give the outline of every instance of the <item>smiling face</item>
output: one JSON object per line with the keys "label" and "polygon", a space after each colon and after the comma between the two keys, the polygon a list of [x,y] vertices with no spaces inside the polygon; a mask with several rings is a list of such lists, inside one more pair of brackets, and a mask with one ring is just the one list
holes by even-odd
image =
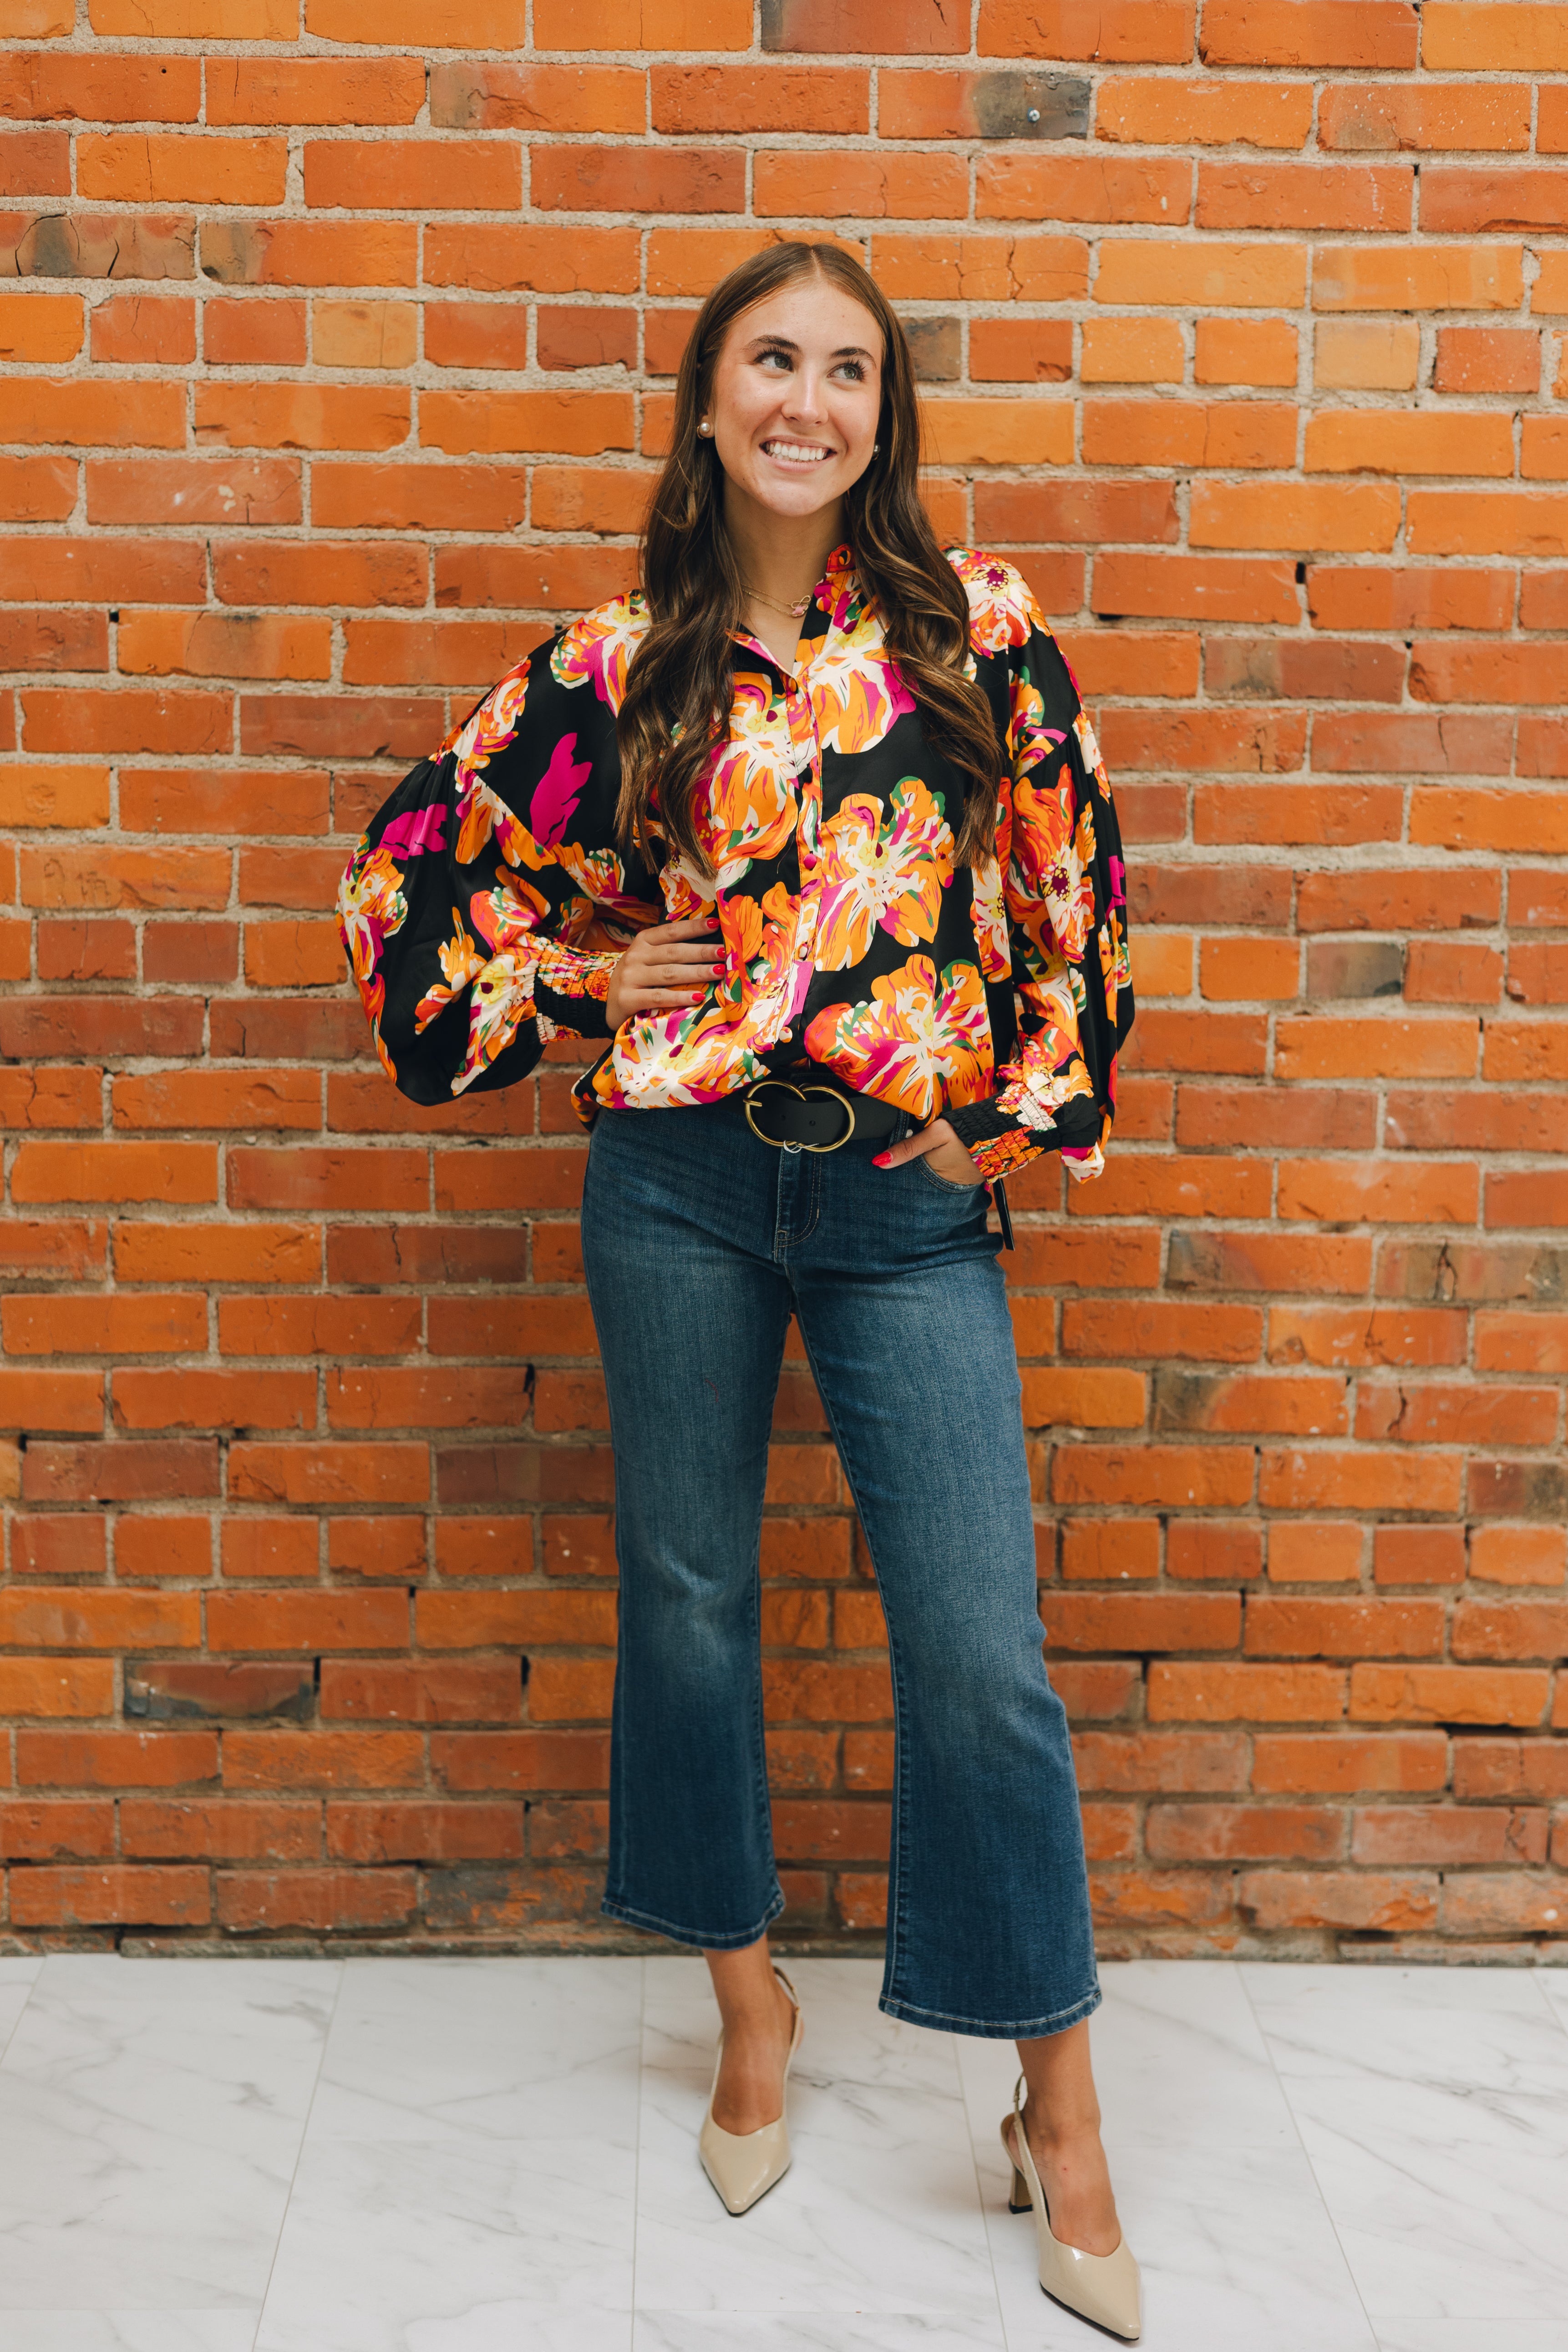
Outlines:
{"label": "smiling face", "polygon": [[736,492],[779,518],[803,519],[838,500],[870,464],[882,399],[882,335],[875,319],[861,304],[820,277],[800,280],[753,304],[732,323],[719,356],[707,410],[730,496]]}

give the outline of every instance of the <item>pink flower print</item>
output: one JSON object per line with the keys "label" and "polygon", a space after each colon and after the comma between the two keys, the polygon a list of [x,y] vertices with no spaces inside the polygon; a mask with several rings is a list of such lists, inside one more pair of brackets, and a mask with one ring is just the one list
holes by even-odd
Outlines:
{"label": "pink flower print", "polygon": [[545,846],[561,843],[592,771],[592,761],[574,761],[578,736],[574,732],[560,739],[554,746],[548,766],[534,791],[531,813],[531,830],[535,840]]}
{"label": "pink flower print", "polygon": [[385,828],[377,845],[377,849],[395,858],[406,859],[415,856],[442,850],[445,846],[443,835],[447,812],[445,805],[436,804],[411,812],[395,819]]}

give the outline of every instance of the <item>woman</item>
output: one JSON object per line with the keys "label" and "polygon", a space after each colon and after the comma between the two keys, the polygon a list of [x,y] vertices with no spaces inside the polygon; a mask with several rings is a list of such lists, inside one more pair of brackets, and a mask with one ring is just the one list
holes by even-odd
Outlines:
{"label": "woman", "polygon": [[1069,673],[1016,571],[988,556],[939,548],[916,496],[920,419],[904,333],[871,278],[834,247],[783,243],[742,264],[709,296],[679,371],[672,451],[651,501],[638,593],[598,607],[520,664],[372,822],[340,894],[343,932],[384,1065],[405,1094],[430,1104],[525,1076],[557,1028],[605,1044],[575,1094],[591,1132],[582,1233],[616,1447],[621,1628],[614,1715],[608,1914],[705,1951],[723,2024],[700,2158],[731,2212],[743,2212],[788,2167],[784,2083],[802,2028],[765,1933],[783,1906],[771,1846],[763,1745],[757,1559],[770,1422],[789,1318],[796,1317],[868,1537],[889,1622],[898,1745],[884,2010],[921,2025],[1017,2041],[1027,2102],[1005,2122],[1016,2210],[1035,2209],[1047,2291],[1129,2338],[1139,2333],[1138,2269],[1121,2237],[1100,2136],[1086,2020],[1099,2002],[1077,1797],[1063,1710],[1044,1675],[1019,1379],[984,1189],[1046,1150],[1093,1175],[1114,1104],[1114,1055],[1131,1023],[1119,844],[1108,786]]}

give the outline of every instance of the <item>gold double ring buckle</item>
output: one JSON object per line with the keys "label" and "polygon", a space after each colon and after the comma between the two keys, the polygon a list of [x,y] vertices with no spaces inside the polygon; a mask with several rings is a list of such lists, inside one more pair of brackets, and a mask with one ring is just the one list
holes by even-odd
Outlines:
{"label": "gold double ring buckle", "polygon": [[[856,1129],[856,1105],[833,1087],[817,1085],[801,1087],[781,1078],[771,1077],[759,1080],[748,1088],[742,1102],[747,1122],[757,1138],[775,1149],[807,1151],[819,1154],[835,1151],[849,1140]],[[825,1097],[838,1105],[847,1116],[847,1123],[842,1134],[826,1143],[790,1143],[771,1137],[758,1124],[752,1108],[755,1097],[771,1087],[804,1101],[814,1096]]]}

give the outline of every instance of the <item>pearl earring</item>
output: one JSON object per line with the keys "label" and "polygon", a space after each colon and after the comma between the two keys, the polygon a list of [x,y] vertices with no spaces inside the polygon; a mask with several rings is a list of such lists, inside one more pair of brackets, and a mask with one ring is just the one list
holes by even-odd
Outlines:
{"label": "pearl earring", "polygon": [[710,436],[712,429],[710,423],[704,419],[700,422],[699,428],[700,435]]}
{"label": "pearl earring", "polygon": [[871,455],[874,459],[879,455],[879,443],[874,443]]}

